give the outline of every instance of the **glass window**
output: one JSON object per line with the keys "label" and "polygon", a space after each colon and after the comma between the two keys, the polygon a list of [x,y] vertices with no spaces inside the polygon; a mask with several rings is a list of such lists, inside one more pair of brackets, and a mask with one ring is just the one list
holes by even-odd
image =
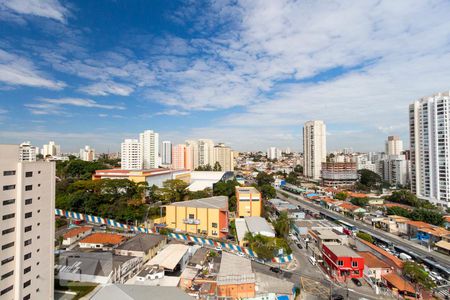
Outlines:
{"label": "glass window", "polygon": [[7,185],[3,186],[3,191],[10,190],[11,190],[15,189],[15,185],[14,184],[12,185]]}
{"label": "glass window", "polygon": [[29,273],[31,270],[31,266],[28,267],[24,269],[24,274]]}
{"label": "glass window", "polygon": [[3,295],[7,293],[13,289],[13,285],[10,286],[6,288],[0,292],[0,295]]}
{"label": "glass window", "polygon": [[358,266],[358,262],[356,261],[352,261],[352,267],[357,267]]}
{"label": "glass window", "polygon": [[5,250],[6,249],[14,246],[14,242],[9,242],[11,243],[8,243],[4,245],[2,245],[2,250]]}
{"label": "glass window", "polygon": [[25,173],[25,177],[32,177],[33,176],[33,172],[29,171]]}
{"label": "glass window", "polygon": [[6,229],[2,231],[2,235],[5,235],[11,233],[15,231],[15,229],[13,226],[12,228]]}
{"label": "glass window", "polygon": [[15,217],[15,214],[13,213],[9,214],[7,214],[2,217],[3,221],[4,220],[10,219]]}
{"label": "glass window", "polygon": [[218,224],[217,226],[217,223],[212,223],[212,227],[215,228],[217,228]]}
{"label": "glass window", "polygon": [[27,246],[31,244],[32,243],[32,239],[29,239],[24,242],[24,246]]}
{"label": "glass window", "polygon": [[31,191],[32,189],[32,185],[26,185],[25,187],[25,191]]}
{"label": "glass window", "polygon": [[9,200],[4,200],[3,203],[4,206],[13,204],[15,203],[15,199],[7,199]]}
{"label": "glass window", "polygon": [[338,260],[337,263],[338,266],[343,266],[343,261],[342,260]]}
{"label": "glass window", "polygon": [[3,171],[3,175],[6,176],[10,176],[15,175],[16,171],[14,170],[10,170],[6,171]]}
{"label": "glass window", "polygon": [[23,287],[24,288],[25,288],[31,285],[31,280],[27,280],[29,281],[24,282]]}
{"label": "glass window", "polygon": [[24,255],[24,260],[30,259],[32,255],[31,252]]}
{"label": "glass window", "polygon": [[25,213],[25,219],[33,217],[32,216],[32,212],[29,212]]}
{"label": "glass window", "polygon": [[24,229],[25,232],[28,232],[32,230],[32,226],[30,225],[31,226],[26,226]]}
{"label": "glass window", "polygon": [[6,273],[1,276],[1,280],[3,280],[13,275],[14,271],[13,270],[11,271]]}
{"label": "glass window", "polygon": [[1,265],[3,265],[8,263],[14,260],[14,256],[12,256],[10,257],[5,259],[1,261]]}
{"label": "glass window", "polygon": [[25,205],[29,205],[32,204],[32,199],[31,198],[29,199],[25,199]]}

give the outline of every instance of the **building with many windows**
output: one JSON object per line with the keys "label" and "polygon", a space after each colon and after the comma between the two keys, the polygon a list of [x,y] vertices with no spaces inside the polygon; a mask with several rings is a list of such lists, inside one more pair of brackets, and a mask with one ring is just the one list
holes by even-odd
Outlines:
{"label": "building with many windows", "polygon": [[43,145],[42,152],[42,156],[43,154],[44,158],[48,156],[60,156],[61,152],[60,147],[61,146],[54,143],[56,142],[53,141],[51,141],[47,144]]}
{"label": "building with many windows", "polygon": [[121,168],[125,170],[142,170],[143,166],[142,143],[135,139],[125,139],[123,143],[121,143]]}
{"label": "building with many windows", "polygon": [[139,135],[139,141],[142,145],[142,157],[143,169],[151,169],[159,167],[159,134],[151,130],[146,130]]}
{"label": "building with many windows", "polygon": [[21,143],[19,147],[20,148],[19,157],[20,155],[19,159],[22,161],[27,161],[32,162],[36,161],[36,155],[38,154],[39,150],[37,147],[33,146],[32,145],[30,141],[26,141],[26,142]]}
{"label": "building with many windows", "polygon": [[356,163],[348,162],[326,162],[322,164],[322,168],[321,172],[322,184],[329,187],[350,187],[354,185],[358,179],[357,168]]}
{"label": "building with many windows", "polygon": [[162,165],[171,165],[172,163],[172,143],[169,141],[164,141],[162,142],[162,146],[161,161]]}
{"label": "building with many windows", "polygon": [[422,98],[411,104],[409,108],[410,127],[411,173],[411,188],[419,197],[424,198],[433,203],[440,206],[450,207],[450,96],[449,92],[445,92]]}
{"label": "building with many windows", "polygon": [[19,145],[0,145],[0,202],[0,227],[1,233],[0,244],[1,248],[0,255],[0,274],[1,278],[0,285],[0,299],[53,299],[54,269],[54,255],[53,250],[54,234],[55,162],[31,162],[19,161]]}
{"label": "building with many windows", "polygon": [[388,136],[388,138],[386,142],[386,155],[400,155],[403,150],[403,141],[397,136]]}
{"label": "building with many windows", "polygon": [[222,143],[217,144],[219,145],[214,146],[214,163],[212,166],[213,168],[216,162],[220,163],[221,168],[220,172],[221,171],[233,171],[234,169],[234,161],[233,152],[230,147],[229,147]]}
{"label": "building with many windows", "polygon": [[262,210],[262,197],[260,192],[256,188],[252,187],[240,187],[235,187],[236,193],[236,209],[237,217],[241,218],[245,217],[256,216],[261,216]]}
{"label": "building with many windows", "polygon": [[326,161],[326,127],[323,121],[319,121],[309,121],[304,124],[303,131],[303,144],[304,166],[304,175],[312,179],[318,180],[321,175],[321,171],[322,163]]}
{"label": "building with many windows", "polygon": [[91,161],[95,160],[95,149],[91,148],[90,146],[86,145],[84,148],[80,149],[80,153],[79,155],[81,160],[86,161]]}

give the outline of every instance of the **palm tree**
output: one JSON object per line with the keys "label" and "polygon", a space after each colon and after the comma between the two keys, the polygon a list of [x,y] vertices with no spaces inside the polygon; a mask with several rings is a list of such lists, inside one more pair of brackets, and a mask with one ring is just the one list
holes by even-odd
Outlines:
{"label": "palm tree", "polygon": [[289,233],[290,229],[291,221],[288,217],[287,212],[281,212],[281,213],[276,222],[274,227],[276,231],[279,236],[286,237]]}

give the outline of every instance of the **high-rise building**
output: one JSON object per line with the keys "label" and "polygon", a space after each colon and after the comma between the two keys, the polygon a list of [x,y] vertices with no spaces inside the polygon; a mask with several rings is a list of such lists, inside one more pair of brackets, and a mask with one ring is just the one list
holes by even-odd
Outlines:
{"label": "high-rise building", "polygon": [[61,152],[60,151],[60,145],[55,144],[55,142],[54,141],[50,141],[48,144],[44,145],[43,146],[43,150],[42,155],[43,153],[44,158],[48,156],[60,156]]}
{"label": "high-rise building", "polygon": [[175,169],[188,169],[186,159],[187,156],[186,151],[186,145],[184,144],[179,144],[172,147],[172,168]]}
{"label": "high-rise building", "polygon": [[87,144],[84,148],[80,149],[80,153],[79,155],[81,160],[86,161],[93,161],[95,158],[95,149],[93,149],[89,146]]}
{"label": "high-rise building", "polygon": [[400,155],[403,150],[403,141],[397,136],[388,136],[388,138],[386,142],[386,155]]}
{"label": "high-rise building", "polygon": [[199,166],[203,166],[210,165],[212,168],[215,162],[214,159],[214,143],[212,140],[208,139],[199,139],[198,142],[198,162]]}
{"label": "high-rise building", "polygon": [[322,183],[324,186],[344,188],[342,187],[350,187],[354,185],[358,179],[357,168],[357,164],[352,162],[326,162],[322,164],[322,168],[321,173]]}
{"label": "high-rise building", "polygon": [[234,169],[234,161],[233,152],[230,147],[229,147],[222,143],[217,144],[219,145],[214,146],[214,163],[213,168],[216,162],[220,164],[222,172],[223,171],[233,171]]}
{"label": "high-rise building", "polygon": [[411,188],[419,197],[424,198],[437,205],[450,207],[450,92],[445,92],[422,98],[411,104],[409,108],[410,128],[411,172]]}
{"label": "high-rise building", "polygon": [[22,161],[27,161],[32,162],[36,161],[36,156],[38,153],[38,148],[34,146],[32,146],[30,141],[26,141],[26,142],[21,143],[19,147],[20,149],[20,155],[19,159]]}
{"label": "high-rise building", "polygon": [[125,139],[123,143],[121,143],[121,168],[127,170],[140,170],[143,168],[143,164],[142,143],[135,139]]}
{"label": "high-rise building", "polygon": [[281,149],[279,149],[275,147],[269,147],[267,150],[267,158],[272,160],[276,159],[280,159],[282,157],[282,153]]}
{"label": "high-rise building", "polygon": [[195,170],[199,165],[199,149],[198,142],[194,140],[186,140],[186,144],[185,161],[186,169],[191,170]]}
{"label": "high-rise building", "polygon": [[303,131],[303,141],[304,163],[304,176],[317,180],[321,177],[321,168],[322,162],[326,162],[326,126],[323,121],[319,121],[307,121],[304,126]]}
{"label": "high-rise building", "polygon": [[162,160],[162,164],[165,165],[171,165],[172,163],[172,143],[169,141],[163,141],[162,144],[162,154],[161,152]]}
{"label": "high-rise building", "polygon": [[143,167],[145,169],[149,169],[158,168],[159,166],[158,158],[159,154],[159,134],[151,130],[145,130],[142,134],[141,132],[139,140],[142,145]]}
{"label": "high-rise building", "polygon": [[0,269],[1,278],[0,285],[0,299],[53,299],[54,271],[54,212],[55,190],[55,162],[30,162],[20,161],[19,145],[0,145],[0,204],[1,208],[0,229],[2,233],[0,241],[1,246],[0,257],[1,264]]}
{"label": "high-rise building", "polygon": [[381,165],[382,163],[382,175],[384,181],[389,182],[390,185],[397,186],[406,186],[409,182],[409,161],[405,159],[405,155],[389,155],[386,159],[382,160]]}

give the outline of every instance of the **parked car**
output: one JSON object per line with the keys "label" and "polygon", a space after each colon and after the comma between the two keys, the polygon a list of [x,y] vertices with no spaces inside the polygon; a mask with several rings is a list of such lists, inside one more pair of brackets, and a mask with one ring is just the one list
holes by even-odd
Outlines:
{"label": "parked car", "polygon": [[303,247],[300,243],[296,243],[296,244],[299,249],[303,249]]}
{"label": "parked car", "polygon": [[278,267],[270,267],[270,271],[274,272],[275,273],[280,273],[283,271]]}
{"label": "parked car", "polygon": [[351,281],[357,286],[362,286],[362,283],[356,278],[351,278]]}
{"label": "parked car", "polygon": [[219,252],[223,251],[222,250],[222,246],[219,245],[215,247],[215,250]]}
{"label": "parked car", "polygon": [[333,294],[330,296],[330,300],[343,300],[344,298],[342,295],[338,294]]}

